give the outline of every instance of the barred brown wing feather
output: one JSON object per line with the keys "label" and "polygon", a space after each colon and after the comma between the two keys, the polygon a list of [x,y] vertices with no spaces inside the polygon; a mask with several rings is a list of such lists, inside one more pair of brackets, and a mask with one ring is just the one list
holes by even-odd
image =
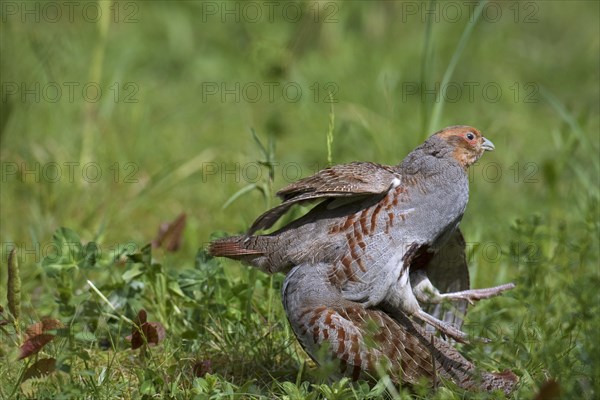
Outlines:
{"label": "barred brown wing feather", "polygon": [[324,198],[343,197],[355,197],[353,193],[344,192],[340,193],[329,192],[324,194],[325,193],[306,193],[298,195],[267,211],[261,215],[256,219],[248,230],[246,234],[251,235],[260,230],[267,229],[274,225],[293,205],[319,200],[323,200]]}
{"label": "barred brown wing feather", "polygon": [[277,194],[282,200],[286,201],[301,195],[308,193],[314,193],[323,196],[340,194],[344,193],[352,195],[357,194],[380,194],[386,192],[393,183],[395,178],[399,180],[400,178],[391,167],[369,162],[352,162],[352,163],[333,166],[320,171],[316,174],[293,183],[280,190]]}
{"label": "barred brown wing feather", "polygon": [[353,162],[353,163],[334,166],[323,170],[312,176],[300,180],[280,190],[277,194],[283,201],[283,203],[267,211],[257,218],[246,234],[250,235],[259,230],[269,228],[295,204],[328,198],[350,198],[355,197],[362,200],[365,195],[386,193],[390,188],[399,185],[401,181],[400,176],[393,171],[390,167],[368,162]]}

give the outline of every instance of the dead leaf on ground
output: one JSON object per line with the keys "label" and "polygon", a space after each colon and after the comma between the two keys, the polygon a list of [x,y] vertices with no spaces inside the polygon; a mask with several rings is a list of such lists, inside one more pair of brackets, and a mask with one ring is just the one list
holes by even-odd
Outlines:
{"label": "dead leaf on ground", "polygon": [[181,244],[183,231],[186,223],[186,213],[181,213],[174,221],[162,223],[159,228],[156,238],[151,242],[153,248],[158,248],[163,247],[166,251],[175,252],[180,248]]}
{"label": "dead leaf on ground", "polygon": [[64,325],[58,320],[50,318],[46,318],[40,322],[34,324],[28,327],[25,333],[24,343],[21,345],[20,350],[19,360],[26,358],[37,353],[48,343],[53,339],[55,335],[46,333],[44,332],[64,328]]}
{"label": "dead leaf on ground", "polygon": [[41,321],[31,325],[26,329],[25,335],[25,341],[26,341],[33,337],[41,334],[46,331],[59,329],[64,328],[64,324],[60,321],[56,319],[50,318],[45,318]]}

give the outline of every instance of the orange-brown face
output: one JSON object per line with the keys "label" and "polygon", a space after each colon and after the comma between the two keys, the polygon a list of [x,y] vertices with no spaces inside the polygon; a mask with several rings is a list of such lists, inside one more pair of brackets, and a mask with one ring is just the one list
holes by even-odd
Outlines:
{"label": "orange-brown face", "polygon": [[493,143],[482,136],[478,129],[468,126],[451,126],[435,134],[449,143],[454,147],[453,156],[464,168],[467,168],[478,160],[486,150],[490,151],[495,149]]}

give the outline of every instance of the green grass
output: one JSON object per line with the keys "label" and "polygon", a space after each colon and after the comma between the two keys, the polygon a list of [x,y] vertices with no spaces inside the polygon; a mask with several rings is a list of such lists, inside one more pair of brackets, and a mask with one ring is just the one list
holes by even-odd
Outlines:
{"label": "green grass", "polygon": [[[245,3],[181,2],[101,2],[102,17],[93,22],[95,7],[82,16],[84,3],[74,7],[72,23],[66,8],[55,23],[53,3],[5,2],[2,8],[0,141],[1,145],[0,235],[1,239],[0,304],[3,308],[0,347],[0,398],[149,398],[158,393],[174,398],[377,398],[381,396],[423,399],[496,398],[486,394],[465,394],[454,388],[386,391],[386,383],[331,381],[307,359],[290,330],[280,302],[281,275],[270,276],[232,262],[206,259],[200,251],[214,232],[240,233],[271,204],[275,190],[328,164],[364,160],[395,164],[434,130],[457,123],[477,126],[497,147],[472,168],[471,200],[462,224],[471,251],[469,257],[472,285],[478,288],[515,280],[518,288],[503,297],[471,307],[465,328],[493,339],[491,344],[460,347],[464,354],[486,370],[512,369],[521,379],[513,399],[532,399],[546,380],[554,379],[561,387],[561,398],[596,398],[600,392],[600,353],[596,337],[600,327],[599,262],[600,136],[598,85],[600,80],[598,2],[586,1],[491,2],[481,5],[479,18],[461,2],[340,2],[298,3],[305,17],[295,22],[276,7],[272,23],[261,1],[262,23],[254,23]],[[17,361],[26,328],[44,318],[55,318],[65,326],[49,331],[57,336],[36,355]],[[158,345],[131,350],[132,322],[141,308],[166,331]],[[180,247],[174,252],[143,247],[156,237],[161,223],[174,220],[181,212],[188,216]],[[21,282],[19,319],[14,320],[8,302],[7,253],[16,246]],[[25,379],[27,371],[37,360],[56,359],[49,376]],[[213,5],[217,11],[239,7],[240,21],[211,14]],[[437,7],[439,20],[428,24],[421,13],[427,7]],[[85,100],[98,86],[103,91],[98,101]],[[35,4],[39,4],[40,22],[35,22]],[[454,5],[459,7],[463,16],[455,20]],[[431,91],[419,94],[414,89],[420,85]],[[73,242],[100,246],[68,247]],[[222,96],[221,84],[234,91]],[[34,12],[24,16],[24,3]],[[443,89],[449,101],[438,98]]]}

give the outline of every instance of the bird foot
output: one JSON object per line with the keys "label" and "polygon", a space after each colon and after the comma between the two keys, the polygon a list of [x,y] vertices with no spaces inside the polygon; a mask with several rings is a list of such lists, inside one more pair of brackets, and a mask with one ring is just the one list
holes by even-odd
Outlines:
{"label": "bird foot", "polygon": [[450,300],[464,300],[468,301],[472,305],[476,301],[493,297],[497,296],[508,290],[512,290],[515,286],[514,282],[490,288],[476,289],[467,290],[458,292],[446,293],[440,295],[442,298]]}
{"label": "bird foot", "polygon": [[[437,329],[442,333],[447,336],[461,343],[467,344],[471,343],[469,342],[467,334],[453,326],[432,316],[421,310],[418,310],[414,315],[421,320],[431,325]],[[492,340],[485,338],[481,338],[477,337],[476,340],[481,342],[488,343]]]}

